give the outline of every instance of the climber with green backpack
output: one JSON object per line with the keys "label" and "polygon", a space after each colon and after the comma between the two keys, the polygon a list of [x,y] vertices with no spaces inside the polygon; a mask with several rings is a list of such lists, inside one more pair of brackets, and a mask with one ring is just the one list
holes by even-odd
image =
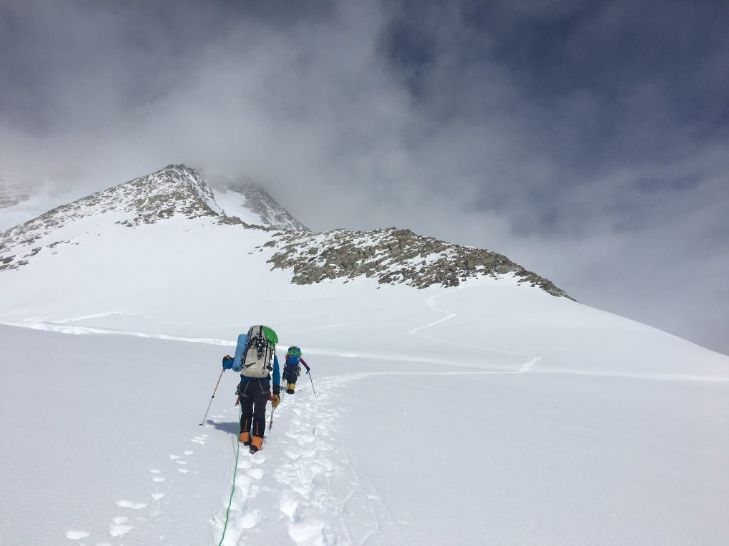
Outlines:
{"label": "climber with green backpack", "polygon": [[282,375],[283,379],[286,383],[286,393],[290,394],[294,394],[295,390],[296,382],[301,371],[300,365],[303,365],[306,369],[306,373],[310,375],[310,366],[306,363],[302,357],[302,352],[300,348],[292,345],[287,351],[283,373]]}
{"label": "climber with green backpack", "polygon": [[257,325],[251,327],[246,334],[239,334],[235,356],[226,355],[223,359],[223,368],[240,372],[240,381],[236,390],[237,398],[236,405],[240,404],[241,410],[239,441],[250,448],[251,454],[262,449],[266,423],[265,419],[267,402],[271,400],[274,409],[280,403],[280,370],[275,348],[278,338],[274,330],[266,326]]}

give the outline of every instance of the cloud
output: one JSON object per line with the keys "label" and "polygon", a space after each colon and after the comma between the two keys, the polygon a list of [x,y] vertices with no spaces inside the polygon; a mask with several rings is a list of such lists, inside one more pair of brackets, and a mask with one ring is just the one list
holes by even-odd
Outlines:
{"label": "cloud", "polygon": [[6,76],[0,94],[0,141],[3,171],[55,181],[78,193],[144,174],[171,162],[186,162],[211,174],[257,178],[306,224],[318,228],[402,225],[439,237],[498,250],[554,280],[583,301],[639,319],[728,352],[725,325],[729,318],[729,298],[723,280],[729,275],[727,169],[729,54],[726,8],[708,3],[530,1],[526,2],[229,2],[27,2],[0,7],[0,70]]}

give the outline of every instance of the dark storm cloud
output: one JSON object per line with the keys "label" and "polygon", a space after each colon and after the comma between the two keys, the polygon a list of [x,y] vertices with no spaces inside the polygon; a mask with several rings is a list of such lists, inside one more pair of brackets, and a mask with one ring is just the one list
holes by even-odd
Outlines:
{"label": "dark storm cloud", "polygon": [[724,2],[657,2],[544,0],[475,2],[320,2],[246,1],[106,2],[76,0],[63,2],[0,2],[0,141],[3,169],[58,181],[72,188],[105,186],[180,160],[211,173],[258,178],[304,222],[316,228],[403,225],[444,238],[499,250],[553,279],[583,301],[642,320],[729,352],[729,296],[723,279],[729,276],[728,222],[729,124],[729,9]]}
{"label": "dark storm cloud", "polygon": [[[629,2],[557,3],[553,2],[513,3],[447,3],[418,14],[418,27],[410,18],[418,3],[400,13],[390,42],[394,44],[393,62],[400,64],[419,101],[431,115],[436,112],[439,130],[504,137],[496,146],[486,144],[464,158],[489,180],[482,185],[482,207],[500,207],[513,200],[534,204],[537,210],[526,210],[527,216],[554,216],[561,198],[590,184],[599,185],[603,174],[634,168],[654,167],[656,163],[673,163],[702,154],[706,143],[725,142],[729,128],[729,34],[724,31],[728,9],[718,4]],[[690,173],[662,174],[654,179],[654,187],[675,185],[677,177],[690,178]],[[646,174],[635,180],[638,192],[646,188]],[[482,166],[493,155],[492,169]]]}
{"label": "dark storm cloud", "polygon": [[580,299],[666,328],[728,352],[727,295],[724,278],[729,274],[729,123],[729,60],[728,7],[723,3],[663,2],[536,2],[443,3],[420,10],[415,2],[398,13],[392,22],[389,55],[422,110],[434,120],[422,150],[448,155],[443,173],[458,173],[459,192],[472,192],[470,202],[461,209],[474,224],[464,235],[463,220],[437,228],[461,240],[497,247],[568,285]]}
{"label": "dark storm cloud", "polygon": [[[172,2],[75,0],[60,2],[31,2],[8,2],[0,7],[0,49],[7,53],[0,58],[4,87],[0,100],[0,112],[23,126],[35,122],[44,130],[59,129],[52,122],[75,107],[62,92],[71,92],[76,103],[85,98],[114,100],[116,108],[129,109],[162,97],[177,85],[183,85],[189,67],[198,57],[202,48],[234,29],[240,21],[250,25],[260,24],[283,30],[289,25],[315,18],[327,11],[327,2],[294,3],[270,1],[252,1],[242,2],[215,0],[204,2],[185,0]],[[84,89],[94,91],[86,96]]]}

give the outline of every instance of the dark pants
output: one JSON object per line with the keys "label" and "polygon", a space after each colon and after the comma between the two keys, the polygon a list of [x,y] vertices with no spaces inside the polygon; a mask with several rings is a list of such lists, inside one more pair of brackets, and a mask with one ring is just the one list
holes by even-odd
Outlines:
{"label": "dark pants", "polygon": [[288,365],[284,367],[283,375],[283,379],[289,383],[296,383],[298,376],[300,372],[300,366],[288,366]]}
{"label": "dark pants", "polygon": [[266,407],[270,394],[270,381],[263,379],[260,380],[255,379],[239,383],[238,391],[242,411],[240,425],[241,432],[250,432],[254,436],[264,437],[266,424],[265,420],[266,414]]}

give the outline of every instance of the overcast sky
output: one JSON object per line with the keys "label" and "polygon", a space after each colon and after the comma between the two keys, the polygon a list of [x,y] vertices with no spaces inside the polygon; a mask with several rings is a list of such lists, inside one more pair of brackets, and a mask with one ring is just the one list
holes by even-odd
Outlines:
{"label": "overcast sky", "polygon": [[729,4],[724,1],[618,0],[609,2],[559,0],[282,2],[277,0],[231,1],[0,0],[0,173],[57,185],[77,195],[145,174],[170,163],[183,162],[212,174],[257,179],[301,220],[314,229],[402,226],[447,240],[496,250],[549,278],[584,303],[648,323],[729,354]]}

